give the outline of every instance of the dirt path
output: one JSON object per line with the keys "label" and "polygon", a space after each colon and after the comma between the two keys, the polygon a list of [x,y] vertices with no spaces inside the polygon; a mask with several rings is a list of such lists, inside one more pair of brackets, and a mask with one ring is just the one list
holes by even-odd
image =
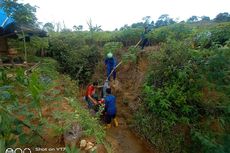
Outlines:
{"label": "dirt path", "polygon": [[[112,86],[112,93],[116,96],[117,100],[117,115],[119,126],[114,128],[114,126],[106,131],[106,140],[110,143],[112,148],[115,153],[157,153],[148,143],[135,133],[133,129],[132,122],[133,116],[135,112],[138,108],[140,104],[138,97],[140,94],[142,84],[143,86],[143,81],[148,68],[147,54],[140,54],[137,63],[124,63],[118,68],[117,73],[117,80]],[[98,64],[93,77],[93,80],[99,80],[105,77],[104,67],[104,63],[102,62]],[[160,48],[154,47],[146,48],[146,51],[158,50]]]}
{"label": "dirt path", "polygon": [[[133,89],[138,83],[136,76],[132,75],[120,75],[118,80],[112,87],[112,88],[117,99],[117,116],[119,124],[118,128],[114,126],[106,131],[107,132],[106,139],[112,144],[112,148],[115,153],[156,153],[152,148],[146,141],[136,134],[133,128],[132,121],[135,110],[138,106],[137,92],[138,88],[136,91]],[[139,79],[141,75],[139,72]],[[131,74],[134,72],[128,72]],[[134,77],[130,79],[129,77]]]}
{"label": "dirt path", "polygon": [[131,119],[127,116],[130,116],[131,117],[128,110],[129,109],[128,106],[126,106],[119,101],[117,102],[118,112],[117,116],[119,124],[119,126],[118,127],[114,127],[114,126],[109,129],[106,130],[106,137],[107,141],[111,143],[113,151],[116,153],[154,153],[154,152],[148,144],[134,133],[131,128],[129,123],[128,119]]}

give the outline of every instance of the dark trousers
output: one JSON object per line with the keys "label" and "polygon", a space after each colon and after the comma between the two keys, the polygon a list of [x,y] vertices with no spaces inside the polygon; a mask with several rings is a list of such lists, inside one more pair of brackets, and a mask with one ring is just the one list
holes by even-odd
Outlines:
{"label": "dark trousers", "polygon": [[[108,79],[110,80],[110,78],[109,76],[113,69],[113,67],[107,66],[107,77],[109,77]],[[116,77],[116,70],[114,70],[112,76],[113,74],[113,78],[115,81]]]}
{"label": "dark trousers", "polygon": [[116,114],[111,114],[113,115],[109,114],[106,113],[105,116],[105,121],[108,125],[109,124],[112,122],[112,118],[113,120],[116,116]]}
{"label": "dark trousers", "polygon": [[148,39],[144,39],[142,42],[141,49],[144,49],[145,46],[148,45]]}

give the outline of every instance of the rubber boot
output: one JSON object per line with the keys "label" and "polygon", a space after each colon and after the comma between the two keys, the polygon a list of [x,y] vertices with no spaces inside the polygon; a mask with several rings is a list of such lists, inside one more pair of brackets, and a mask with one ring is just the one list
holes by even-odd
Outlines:
{"label": "rubber boot", "polygon": [[118,127],[118,123],[117,118],[115,118],[113,119],[115,127]]}
{"label": "rubber boot", "polygon": [[111,128],[111,124],[107,124],[106,127],[107,129]]}

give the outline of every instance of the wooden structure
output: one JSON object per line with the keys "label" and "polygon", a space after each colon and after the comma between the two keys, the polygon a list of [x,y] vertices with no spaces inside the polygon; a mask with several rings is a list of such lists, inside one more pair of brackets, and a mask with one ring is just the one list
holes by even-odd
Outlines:
{"label": "wooden structure", "polygon": [[3,65],[2,58],[3,57],[8,57],[10,61],[10,63],[14,65],[14,61],[13,60],[17,55],[17,51],[15,49],[11,48],[10,49],[7,42],[7,38],[5,37],[0,37],[0,65]]}

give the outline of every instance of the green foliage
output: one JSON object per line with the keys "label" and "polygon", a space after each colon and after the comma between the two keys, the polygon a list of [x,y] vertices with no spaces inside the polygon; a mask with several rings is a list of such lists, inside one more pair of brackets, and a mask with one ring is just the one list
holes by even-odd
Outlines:
{"label": "green foliage", "polygon": [[225,13],[219,13],[216,17],[215,19],[214,17],[214,21],[217,22],[229,22],[230,20],[230,14],[227,12],[223,12]]}
{"label": "green foliage", "polygon": [[71,106],[75,109],[74,115],[74,119],[78,122],[80,123],[84,130],[84,134],[87,136],[94,136],[96,139],[98,143],[102,143],[104,140],[105,136],[105,132],[103,128],[99,123],[99,119],[96,117],[92,117],[90,113],[81,108],[82,106],[77,102],[73,99],[69,99],[69,102]]}
{"label": "green foliage", "polygon": [[105,44],[103,48],[104,50],[104,54],[106,57],[107,53],[109,53],[110,52],[114,54],[120,49],[123,47],[122,43],[121,42],[109,42]]}
{"label": "green foliage", "polygon": [[230,39],[230,30],[229,32],[230,24],[228,23],[223,24],[225,23],[221,24],[219,24],[215,26],[212,28],[211,29],[212,36],[211,37],[213,43],[216,43],[221,45],[224,46],[224,43]]}
{"label": "green foliage", "polygon": [[71,146],[73,147],[66,146],[66,153],[77,153],[81,151],[75,147],[77,146]]}
{"label": "green foliage", "polygon": [[54,35],[50,37],[50,52],[51,56],[55,58],[59,63],[59,67],[62,72],[70,74],[70,76],[74,79],[79,80],[79,83],[86,83],[89,81],[94,69],[100,55],[97,48],[93,46],[89,46],[86,44],[86,40],[82,39],[80,35],[72,33],[67,33],[64,35],[60,34]]}
{"label": "green foliage", "polygon": [[162,14],[158,19],[155,24],[155,26],[156,28],[164,26],[167,26],[171,24],[174,24],[176,22],[171,18],[170,18],[168,14]]}
{"label": "green foliage", "polygon": [[209,48],[211,45],[212,44],[211,39],[211,32],[209,31],[204,31],[204,32],[197,34],[197,35],[194,39],[194,45],[196,46],[200,46],[202,48]]}
{"label": "green foliage", "polygon": [[138,56],[137,58],[138,54],[137,56],[138,52],[139,49],[138,48],[134,46],[130,46],[128,49],[128,53],[127,51],[126,53],[122,55],[122,61],[126,62],[130,62],[128,61],[136,63],[137,61]]}
{"label": "green foliage", "polygon": [[105,136],[105,132],[103,128],[99,123],[99,118],[97,117],[92,117],[92,113],[91,115],[87,110],[83,109],[82,104],[81,106],[80,102],[73,98],[65,98],[74,110],[73,112],[62,112],[58,111],[53,113],[54,118],[57,120],[62,122],[63,124],[63,126],[61,127],[54,124],[52,125],[51,123],[51,127],[55,130],[57,135],[59,135],[61,134],[70,127],[71,123],[75,122],[80,124],[83,129],[84,135],[85,136],[91,136],[95,137],[98,143],[103,143],[104,141]]}
{"label": "green foliage", "polygon": [[41,101],[41,100],[43,97],[44,93],[48,88],[49,82],[47,82],[47,80],[43,77],[41,78],[38,74],[34,73],[33,72],[31,76],[28,80],[28,85],[27,87],[28,91],[28,95],[26,95],[32,98],[32,107],[38,108],[37,109],[37,111],[40,119],[42,119]]}
{"label": "green foliage", "polygon": [[[165,152],[181,152],[182,150],[186,150],[187,145],[191,146],[189,150],[193,150],[193,152],[203,151],[208,153],[213,151],[218,152],[224,152],[225,145],[223,139],[228,133],[228,128],[229,122],[227,117],[228,115],[227,109],[229,105],[229,87],[230,82],[229,77],[229,69],[230,65],[229,60],[230,56],[229,49],[197,50],[193,50],[183,42],[168,41],[162,48],[161,52],[154,52],[150,57],[151,64],[146,82],[143,88],[142,95],[144,102],[143,108],[137,113],[135,122],[137,126],[137,130],[144,135],[161,150]],[[221,128],[222,132],[216,133],[214,128],[210,128],[211,124],[210,124],[215,118],[225,123]],[[185,134],[183,129],[191,129],[192,146],[182,140],[185,139]],[[158,129],[157,125],[161,127],[161,130],[157,130],[150,133],[145,131],[150,131],[151,128]],[[178,139],[173,139],[177,135]],[[220,126],[219,121],[216,125]],[[174,146],[169,146],[174,143]],[[207,118],[202,120],[201,118]]]}
{"label": "green foliage", "polygon": [[193,34],[195,34],[193,38],[194,47],[199,48],[218,48],[224,46],[230,38],[230,33],[228,29],[230,28],[230,24],[228,23],[219,23],[221,24],[216,24],[210,25],[206,27],[205,28],[204,30],[202,26],[202,29],[196,29],[197,31]]}
{"label": "green foliage", "polygon": [[182,24],[175,24],[168,26],[155,29],[150,32],[149,37],[151,44],[155,44],[164,43],[171,39],[174,40],[180,41],[184,40],[184,39],[189,37],[192,33],[192,28],[190,27],[186,24],[180,23]]}
{"label": "green foliage", "polygon": [[[1,103],[0,110],[0,139],[1,145],[4,145],[4,147],[11,147],[16,145],[16,143],[21,145],[34,143],[39,144],[41,141],[41,136],[40,134],[43,129],[43,121],[37,117],[39,113],[41,118],[41,99],[44,99],[44,92],[48,90],[50,86],[51,82],[46,82],[43,80],[41,75],[37,72],[32,73],[31,76],[28,77],[24,75],[24,69],[11,69],[7,70],[2,68],[0,71],[1,76],[0,83],[1,87],[0,88],[0,105]],[[34,120],[38,120],[38,124],[33,123]],[[25,133],[24,129],[26,128],[29,130]],[[38,112],[33,111],[38,109]]]}
{"label": "green foliage", "polygon": [[130,45],[135,45],[140,39],[141,34],[144,30],[144,28],[131,28],[127,27],[129,28],[125,28],[114,34],[115,36],[115,41],[117,41],[122,42],[125,47],[132,46]]}
{"label": "green foliage", "polygon": [[17,1],[9,1],[7,0],[2,2],[1,6],[7,13],[12,15],[12,16],[15,20],[17,24],[21,26],[21,25],[25,26],[26,25],[35,26],[37,19],[35,15],[36,11],[36,7],[34,7],[27,3],[27,4],[18,3]]}
{"label": "green foliage", "polygon": [[[195,149],[195,147],[199,147],[200,143],[202,146],[201,151],[205,153],[228,153],[230,151],[228,145],[229,147],[229,137],[230,139],[229,135],[226,135],[214,134],[206,131],[192,130],[192,138],[195,143],[193,144]],[[221,141],[224,144],[220,144]]]}

